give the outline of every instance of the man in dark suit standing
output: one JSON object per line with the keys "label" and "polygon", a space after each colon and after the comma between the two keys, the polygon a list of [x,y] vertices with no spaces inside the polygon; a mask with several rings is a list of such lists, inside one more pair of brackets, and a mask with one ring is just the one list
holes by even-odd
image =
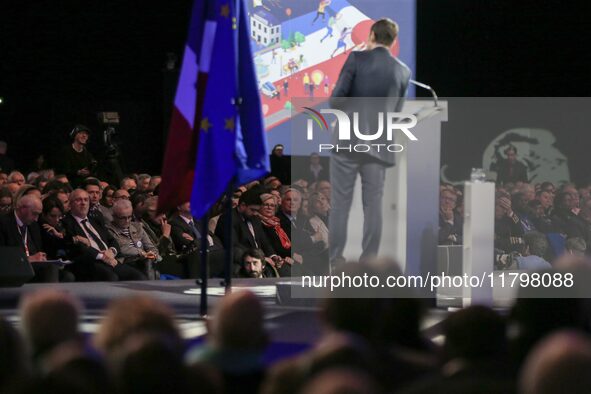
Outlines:
{"label": "man in dark suit standing", "polygon": [[34,282],[58,282],[58,267],[51,264],[36,264],[42,263],[47,260],[43,248],[40,229],[37,220],[42,210],[42,205],[41,201],[38,197],[31,195],[27,195],[22,197],[17,201],[16,208],[13,212],[0,216],[0,246],[21,247],[25,253],[35,273]]}
{"label": "man in dark suit standing", "polygon": [[[350,113],[359,112],[359,117],[369,119],[381,112],[401,112],[410,78],[410,69],[390,53],[390,49],[395,43],[398,33],[398,25],[389,19],[380,19],[372,25],[366,51],[351,52],[341,72],[330,101],[331,107]],[[361,259],[370,258],[378,254],[382,229],[382,201],[385,173],[386,168],[394,165],[394,153],[384,149],[373,148],[367,152],[334,152],[331,157],[330,170],[332,189],[331,203],[332,207],[330,222],[330,258],[333,263],[343,261],[343,254],[346,242],[348,218],[357,174],[361,175],[364,216],[362,251]],[[376,128],[375,121],[369,126],[360,122],[359,129],[363,132],[375,133]],[[373,144],[379,143],[390,144],[384,131],[382,138],[369,142]],[[357,100],[352,105],[352,100],[347,98],[381,98],[377,101],[381,107],[376,109],[376,99]],[[348,143],[369,143],[354,136]]]}
{"label": "man in dark suit standing", "polygon": [[66,238],[71,245],[69,254],[74,263],[67,268],[72,270],[77,279],[83,281],[107,281],[130,280],[146,280],[147,278],[142,272],[126,264],[118,262],[116,258],[119,251],[117,242],[102,223],[88,216],[90,204],[88,192],[81,189],[75,189],[70,196],[71,211],[63,218],[63,224],[66,231]]}

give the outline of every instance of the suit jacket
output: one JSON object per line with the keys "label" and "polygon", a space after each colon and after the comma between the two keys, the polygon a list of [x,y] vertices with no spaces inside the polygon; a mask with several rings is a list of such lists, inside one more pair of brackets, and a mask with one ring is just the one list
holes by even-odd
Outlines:
{"label": "suit jacket", "polygon": [[[25,250],[23,239],[19,230],[14,212],[13,211],[5,215],[0,215],[0,246],[21,247],[24,252]],[[38,252],[44,251],[40,228],[37,221],[27,225],[27,246],[29,251],[29,255],[33,255]]]}
{"label": "suit jacket", "polygon": [[[146,252],[151,251],[158,254],[158,250],[154,245],[143,228],[141,223],[131,222],[129,228],[131,239],[126,235],[123,234],[120,229],[111,224],[106,226],[117,242],[121,251],[117,257],[117,258],[121,263],[127,258],[131,258],[140,256],[139,251],[141,250]],[[133,246],[131,246],[130,242],[133,242]]]}
{"label": "suit jacket", "polygon": [[[71,246],[70,247],[69,255],[72,260],[76,262],[83,262],[97,261],[96,257],[99,253],[99,251],[82,243],[77,243],[75,244],[71,241],[74,236],[81,236],[87,238],[87,236],[81,226],[76,220],[72,214],[68,213],[62,220],[66,234],[66,238]],[[114,247],[119,252],[120,248],[117,242],[104,225],[90,217],[89,216],[88,220],[92,226],[98,233],[100,237],[107,247]]]}
{"label": "suit jacket", "polygon": [[[171,226],[171,237],[173,241],[175,249],[180,253],[186,253],[190,251],[198,251],[202,241],[194,235],[193,230],[190,225],[185,222],[179,215],[175,215],[170,218],[169,222]],[[189,241],[182,236],[183,232],[191,235],[194,239],[193,241]],[[194,219],[194,222],[201,235],[200,223]]]}
{"label": "suit jacket", "polygon": [[[359,130],[372,134],[378,130],[377,121],[378,112],[401,112],[411,73],[409,68],[399,60],[391,55],[389,49],[382,47],[378,47],[372,50],[351,52],[342,69],[330,100],[331,107],[349,113],[360,112]],[[394,153],[381,148],[379,152],[375,149],[371,149],[366,155],[386,166],[394,166]],[[382,143],[388,145],[395,142],[386,140],[385,130],[380,139],[373,141],[361,141],[352,133],[350,141],[340,141],[340,145],[344,143],[354,145],[358,143],[364,144],[371,143]],[[342,99],[351,97],[382,98],[362,102],[358,99],[354,104],[350,100]],[[351,115],[349,120],[354,121]],[[355,156],[362,155],[356,152]],[[338,138],[338,133],[333,134]]]}
{"label": "suit jacket", "polygon": [[496,166],[497,176],[497,183],[499,184],[514,183],[518,181],[524,182],[528,182],[527,168],[522,162],[516,161],[511,165],[508,160],[502,159]]}
{"label": "suit jacket", "polygon": [[[250,219],[255,233],[256,242],[251,233],[247,224],[237,209],[232,209],[232,243],[234,262],[240,265],[242,256],[247,249],[259,247],[267,257],[275,254],[275,251],[267,237],[259,218],[254,218]],[[225,238],[224,230],[227,219],[226,215],[222,215],[216,227],[215,233],[222,241],[225,246],[227,241]]]}

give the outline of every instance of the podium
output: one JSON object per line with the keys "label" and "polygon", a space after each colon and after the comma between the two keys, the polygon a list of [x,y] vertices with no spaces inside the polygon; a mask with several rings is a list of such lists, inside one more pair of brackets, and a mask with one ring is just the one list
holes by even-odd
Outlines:
{"label": "podium", "polygon": [[[401,112],[416,115],[418,123],[411,131],[419,141],[411,141],[403,136],[398,137],[395,142],[403,146],[404,150],[396,155],[396,165],[386,171],[383,201],[383,230],[379,255],[392,257],[397,260],[407,275],[416,275],[437,272],[437,257],[440,171],[441,125],[448,120],[447,102],[441,100],[436,108],[432,100],[407,100]],[[353,261],[357,260],[361,253],[361,244],[363,228],[363,209],[361,199],[361,183],[358,177],[348,224],[348,236],[345,257]]]}

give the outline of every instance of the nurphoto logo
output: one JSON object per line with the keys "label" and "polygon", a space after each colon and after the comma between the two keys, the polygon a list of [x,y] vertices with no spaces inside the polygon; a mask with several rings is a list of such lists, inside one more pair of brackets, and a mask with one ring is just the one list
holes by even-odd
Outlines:
{"label": "nurphoto logo", "polygon": [[[417,119],[415,115],[396,112],[377,112],[377,131],[360,131],[359,112],[352,112],[352,123],[349,114],[337,109],[322,109],[318,111],[309,107],[303,107],[304,111],[310,117],[307,121],[307,139],[311,141],[314,137],[314,123],[322,130],[329,130],[329,125],[323,114],[330,114],[336,116],[338,143],[334,144],[319,143],[319,152],[339,152],[343,151],[352,152],[368,152],[372,150],[379,152],[383,150],[395,153],[403,151],[404,146],[394,143],[394,131],[401,131],[410,141],[418,141],[418,138],[410,130],[417,125]],[[365,143],[351,143],[352,139],[356,142],[363,141]]]}

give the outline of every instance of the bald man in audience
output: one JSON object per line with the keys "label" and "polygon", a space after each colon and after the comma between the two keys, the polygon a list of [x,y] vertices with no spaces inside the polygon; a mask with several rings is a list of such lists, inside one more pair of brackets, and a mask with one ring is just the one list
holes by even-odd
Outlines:
{"label": "bald man in audience", "polygon": [[69,254],[74,262],[68,267],[76,276],[77,280],[86,281],[107,281],[130,280],[141,280],[147,278],[141,272],[125,264],[119,263],[116,258],[119,253],[119,247],[116,241],[103,224],[88,216],[90,202],[88,193],[81,189],[75,189],[70,196],[71,211],[63,218],[63,224],[66,231],[66,238],[72,242]]}
{"label": "bald man in audience", "polygon": [[25,184],[25,178],[23,174],[18,171],[14,171],[9,174],[8,179],[8,183],[14,183],[18,185],[19,187]]}
{"label": "bald man in audience", "polygon": [[[37,220],[42,211],[42,205],[41,201],[38,197],[31,195],[25,195],[17,201],[16,206],[13,212],[0,216],[0,246],[15,247],[21,248],[35,272],[34,282],[55,282],[59,281],[59,270],[57,266],[50,264],[38,264],[47,260],[43,247],[40,228]],[[70,281],[74,279],[69,276],[64,281]]]}

